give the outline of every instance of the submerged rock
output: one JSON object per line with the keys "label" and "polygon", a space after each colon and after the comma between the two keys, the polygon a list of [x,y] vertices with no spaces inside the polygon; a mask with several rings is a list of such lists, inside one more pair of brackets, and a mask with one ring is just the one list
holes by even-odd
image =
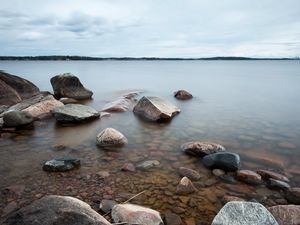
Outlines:
{"label": "submerged rock", "polygon": [[27,125],[32,123],[33,122],[33,118],[30,113],[22,111],[9,111],[5,113],[4,112],[3,118],[3,122],[6,127],[15,127]]}
{"label": "submerged rock", "polygon": [[152,121],[160,122],[167,121],[171,120],[174,116],[180,112],[180,109],[168,102],[158,97],[143,96],[138,102],[134,108],[133,111],[135,114],[145,119]]}
{"label": "submerged rock", "polygon": [[229,152],[218,152],[220,153],[216,153],[205,156],[202,161],[205,167],[212,169],[220,169],[226,171],[226,172],[231,171],[237,171],[240,167],[240,158],[238,154]]}
{"label": "submerged rock", "polygon": [[238,179],[244,182],[251,184],[260,184],[262,183],[262,179],[260,175],[253,171],[249,170],[241,170],[237,171],[236,175]]}
{"label": "submerged rock", "polygon": [[45,163],[43,166],[43,170],[49,172],[64,172],[72,170],[79,167],[80,165],[80,160],[75,158],[63,157],[65,158],[59,158],[50,160],[46,162]]}
{"label": "submerged rock", "polygon": [[9,215],[4,221],[1,225],[15,225],[19,224],[26,225],[36,225],[40,224],[47,225],[112,225],[104,218],[95,211],[86,203],[78,199],[71,197],[65,196],[49,195],[35,201],[31,204]]}
{"label": "submerged rock", "polygon": [[190,181],[187,177],[183,177],[178,185],[177,184],[176,193],[179,194],[186,195],[194,192],[197,191],[197,190],[193,184],[191,180]]}
{"label": "submerged rock", "polygon": [[276,205],[278,206],[269,207],[268,209],[275,218],[277,221],[279,225],[299,225],[300,223],[300,205]]}
{"label": "submerged rock", "polygon": [[283,175],[272,171],[260,169],[261,170],[257,170],[257,173],[260,174],[263,179],[267,179],[272,178],[278,180],[284,181],[285,182],[289,182],[289,179],[287,177]]}
{"label": "submerged rock", "polygon": [[126,163],[121,167],[121,171],[125,171],[134,172],[136,171],[135,166],[131,163]]}
{"label": "submerged rock", "polygon": [[160,163],[158,160],[148,160],[146,161],[145,161],[141,163],[140,163],[135,167],[138,169],[143,170],[147,170],[152,168],[157,167],[161,164]]}
{"label": "submerged rock", "polygon": [[278,225],[275,219],[269,211],[262,205],[258,203],[238,201],[231,201],[226,204],[218,213],[213,220],[212,225],[228,225],[226,224],[235,225]]}
{"label": "submerged rock", "polygon": [[179,90],[175,92],[174,93],[174,97],[180,100],[188,100],[192,98],[193,98],[192,94],[191,94],[188,92],[184,90]]}
{"label": "submerged rock", "polygon": [[83,105],[79,104],[68,104],[61,107],[56,108],[51,111],[54,116],[58,122],[70,123],[75,122],[81,122],[89,120],[91,120],[99,118],[100,114],[94,109],[88,106]]}
{"label": "submerged rock", "polygon": [[267,186],[270,188],[275,189],[279,189],[286,190],[290,188],[290,185],[287,183],[283,181],[278,180],[271,178],[267,181]]}
{"label": "submerged rock", "polygon": [[207,155],[219,152],[221,152],[225,151],[225,148],[221,145],[214,143],[198,141],[194,141],[192,142],[188,142],[182,145],[181,147],[182,151],[189,155],[197,156],[199,157],[203,157]]}
{"label": "submerged rock", "polygon": [[151,225],[163,225],[163,222],[160,216],[159,212],[155,211],[155,210],[137,205],[131,204],[118,204],[113,207],[112,212],[111,214],[114,222],[116,223],[121,222],[125,222],[128,224],[132,224]]}
{"label": "submerged rock", "polygon": [[96,144],[100,147],[120,147],[127,144],[128,142],[127,138],[120,132],[117,130],[113,128],[106,128],[98,134],[96,140]]}
{"label": "submerged rock", "polygon": [[70,73],[66,73],[52,77],[50,81],[54,92],[54,95],[58,98],[65,97],[72,98],[77,100],[88,99],[92,97],[93,93],[93,92],[85,88],[80,81],[79,78]]}
{"label": "submerged rock", "polygon": [[31,97],[38,94],[40,92],[38,88],[34,84],[27,80],[17,76],[6,73],[2,71],[0,71],[0,105],[7,105],[9,106],[17,103],[22,101],[23,100]]}
{"label": "submerged rock", "polygon": [[197,171],[184,167],[180,167],[179,170],[179,174],[184,177],[187,177],[192,180],[198,180],[202,177],[201,176]]}
{"label": "submerged rock", "polygon": [[289,203],[291,203],[295,204],[300,205],[300,188],[298,187],[293,188],[288,189],[287,193],[286,191],[286,199],[287,199]]}
{"label": "submerged rock", "polygon": [[222,170],[218,169],[213,169],[212,171],[213,175],[217,176],[218,177],[219,177],[225,174],[226,173]]}
{"label": "submerged rock", "polygon": [[101,111],[110,112],[123,112],[130,111],[133,109],[134,105],[136,102],[137,101],[136,98],[137,97],[139,93],[137,92],[130,92],[132,93],[128,93],[120,97],[113,101],[106,104]]}

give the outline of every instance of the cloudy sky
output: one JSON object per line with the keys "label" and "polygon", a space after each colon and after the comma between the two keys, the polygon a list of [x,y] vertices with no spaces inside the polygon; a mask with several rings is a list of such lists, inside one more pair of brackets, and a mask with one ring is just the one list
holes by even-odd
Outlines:
{"label": "cloudy sky", "polygon": [[141,56],[174,57],[246,56],[257,57],[291,57],[300,56],[300,0],[294,0],[157,0],[1,0],[0,11],[0,55],[81,55],[107,57],[114,56],[118,57],[125,56],[137,57]]}

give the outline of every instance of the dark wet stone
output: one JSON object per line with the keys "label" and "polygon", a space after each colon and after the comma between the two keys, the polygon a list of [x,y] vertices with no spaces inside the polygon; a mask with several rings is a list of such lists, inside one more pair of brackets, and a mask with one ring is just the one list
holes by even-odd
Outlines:
{"label": "dark wet stone", "polygon": [[32,123],[33,122],[33,118],[32,115],[27,112],[21,111],[10,111],[5,113],[4,112],[3,118],[4,126],[11,127],[15,127],[27,125]]}
{"label": "dark wet stone", "polygon": [[101,201],[99,207],[99,209],[105,213],[109,213],[112,209],[117,203],[117,202],[113,200],[109,200],[105,199]]}
{"label": "dark wet stone", "polygon": [[184,176],[187,177],[192,180],[198,180],[202,177],[201,176],[197,171],[184,167],[180,167],[179,170],[179,174],[184,177]]}
{"label": "dark wet stone", "polygon": [[209,168],[210,169],[221,169],[227,172],[228,171],[235,171],[239,169],[240,165],[240,158],[238,154],[229,152],[218,152],[220,153],[216,153],[205,156],[202,161],[205,167]]}
{"label": "dark wet stone", "polygon": [[286,195],[286,199],[287,199],[289,203],[300,205],[300,188],[298,187],[294,188],[291,188],[287,190]]}
{"label": "dark wet stone", "polygon": [[145,119],[152,121],[160,122],[167,121],[171,120],[174,116],[180,112],[180,109],[168,102],[158,97],[148,96],[143,96],[138,102],[135,106],[133,110],[134,113],[139,116]]}
{"label": "dark wet stone", "polygon": [[256,173],[260,174],[263,179],[267,179],[272,178],[278,180],[284,181],[285,182],[289,182],[289,179],[285,176],[276,172],[262,169],[256,171],[258,172]]}
{"label": "dark wet stone", "polygon": [[262,179],[260,175],[257,173],[253,171],[249,170],[240,170],[238,171],[237,171],[236,175],[238,179],[244,182],[251,184],[260,184],[262,183]]}
{"label": "dark wet stone", "polygon": [[64,172],[72,170],[79,167],[80,165],[80,160],[75,158],[63,157],[65,158],[59,158],[50,160],[46,162],[45,163],[43,166],[43,170],[49,172]]}
{"label": "dark wet stone", "polygon": [[232,176],[227,174],[225,174],[218,177],[222,180],[222,181],[226,183],[233,184],[237,183],[236,179]]}
{"label": "dark wet stone", "polygon": [[268,209],[273,216],[274,216],[277,221],[279,225],[299,225],[300,223],[300,206],[298,205],[279,205],[277,206],[269,207]]}
{"label": "dark wet stone", "polygon": [[185,195],[195,192],[197,190],[191,181],[187,177],[183,177],[178,185],[177,184],[176,193],[179,194]]}
{"label": "dark wet stone", "polygon": [[178,215],[174,213],[165,213],[164,216],[164,224],[167,225],[183,225],[183,223],[179,215]]}
{"label": "dark wet stone", "polygon": [[189,155],[197,156],[199,157],[203,157],[207,155],[219,152],[221,152],[225,151],[225,148],[221,145],[214,143],[198,141],[194,141],[192,142],[188,142],[182,145],[181,147],[182,151]]}
{"label": "dark wet stone", "polygon": [[188,92],[184,90],[179,90],[175,92],[174,93],[174,97],[180,100],[188,100],[192,98],[193,98],[192,94],[191,94]]}
{"label": "dark wet stone", "polygon": [[93,92],[85,88],[80,81],[79,78],[70,73],[65,73],[61,75],[57,75],[53,77],[52,77],[50,81],[54,92],[54,95],[58,98],[65,97],[72,98],[77,100],[88,99],[93,95]]}
{"label": "dark wet stone", "polygon": [[267,182],[267,186],[270,188],[275,189],[279,189],[286,190],[290,188],[290,185],[287,183],[283,181],[272,179],[274,178],[270,178]]}

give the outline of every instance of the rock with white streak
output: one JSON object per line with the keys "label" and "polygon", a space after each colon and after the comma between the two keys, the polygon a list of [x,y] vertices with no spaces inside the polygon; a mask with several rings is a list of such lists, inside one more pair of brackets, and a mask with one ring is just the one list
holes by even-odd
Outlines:
{"label": "rock with white streak", "polygon": [[102,147],[120,147],[127,144],[128,142],[127,138],[120,132],[117,130],[113,128],[106,128],[97,135],[96,142],[97,146]]}

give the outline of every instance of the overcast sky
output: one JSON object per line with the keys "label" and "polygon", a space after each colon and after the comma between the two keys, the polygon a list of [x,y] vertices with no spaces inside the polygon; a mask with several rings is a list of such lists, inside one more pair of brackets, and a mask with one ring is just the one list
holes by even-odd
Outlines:
{"label": "overcast sky", "polygon": [[291,57],[300,56],[300,0],[1,0],[0,9],[0,55],[81,55],[107,57],[114,56],[118,57],[125,56],[137,57],[141,56],[174,57],[246,56],[255,57]]}

